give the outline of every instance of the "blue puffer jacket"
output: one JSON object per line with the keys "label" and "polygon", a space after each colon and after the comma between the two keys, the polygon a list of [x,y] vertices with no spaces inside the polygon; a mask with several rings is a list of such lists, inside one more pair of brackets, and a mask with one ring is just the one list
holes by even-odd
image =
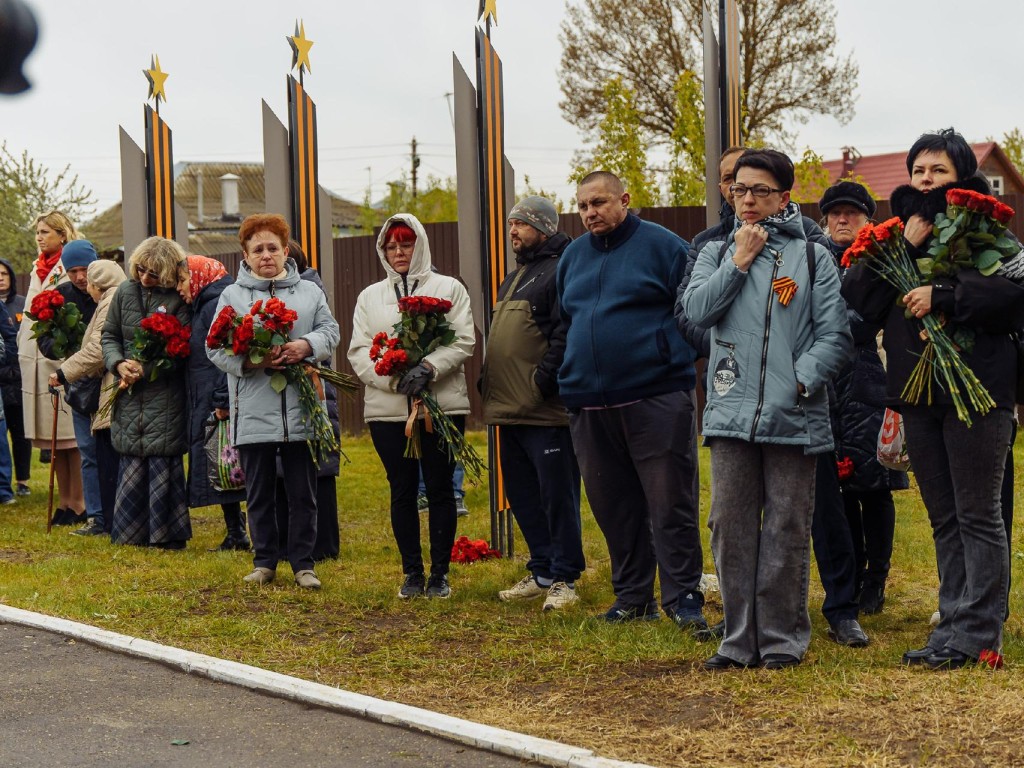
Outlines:
{"label": "blue puffer jacket", "polygon": [[587,235],[571,242],[560,258],[555,275],[562,314],[568,321],[565,355],[558,376],[559,393],[567,409],[612,406],[667,393],[695,388],[694,351],[679,334],[673,314],[676,287],[682,279],[688,243],[668,230],[630,214],[615,230],[604,236]]}
{"label": "blue puffer jacket", "polygon": [[[839,276],[829,251],[815,243],[816,264],[814,285],[810,287],[805,236],[798,205],[791,203],[783,213],[760,222],[769,232],[768,243],[744,274],[733,262],[735,228],[730,238],[730,247],[721,259],[718,243],[709,243],[699,255],[683,299],[686,315],[695,323],[711,328],[712,338],[709,368],[712,377],[703,422],[705,437],[730,437],[754,442],[804,446],[805,454],[825,453],[833,448],[826,384],[850,357],[852,342],[845,305],[841,297]],[[798,287],[788,306],[782,304],[773,289],[773,280],[791,277]],[[798,395],[798,381],[806,389],[806,397]]]}
{"label": "blue puffer jacket", "polygon": [[[289,385],[280,393],[275,393],[270,384],[270,369],[244,369],[244,356],[232,356],[222,349],[209,349],[207,353],[211,361],[228,375],[228,387],[234,440],[236,445],[304,441],[312,437],[307,418],[299,401],[296,386]],[[304,339],[310,344],[313,354],[307,362],[327,360],[339,342],[340,332],[338,324],[331,314],[324,292],[310,281],[301,280],[293,260],[288,258],[285,263],[286,275],[279,280],[265,279],[254,274],[243,260],[235,283],[226,287],[221,294],[214,317],[226,306],[231,305],[240,316],[246,314],[256,300],[266,300],[275,295],[299,314],[290,335],[291,340]]]}

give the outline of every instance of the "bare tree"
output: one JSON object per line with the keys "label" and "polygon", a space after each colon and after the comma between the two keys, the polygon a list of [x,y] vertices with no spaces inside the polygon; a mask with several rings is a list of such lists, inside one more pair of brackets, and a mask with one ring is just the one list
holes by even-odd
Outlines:
{"label": "bare tree", "polygon": [[[604,85],[615,76],[634,93],[643,128],[654,145],[669,145],[678,120],[674,87],[682,71],[702,72],[703,0],[573,0],[561,27],[562,52],[560,71],[564,99],[560,105],[567,120],[590,134],[596,129],[606,110],[603,95]],[[758,141],[773,140],[787,146],[792,140],[794,124],[805,123],[812,114],[831,114],[843,124],[853,116],[858,67],[850,54],[843,59],[836,54],[835,9],[832,0],[738,0],[740,19],[743,135]]]}

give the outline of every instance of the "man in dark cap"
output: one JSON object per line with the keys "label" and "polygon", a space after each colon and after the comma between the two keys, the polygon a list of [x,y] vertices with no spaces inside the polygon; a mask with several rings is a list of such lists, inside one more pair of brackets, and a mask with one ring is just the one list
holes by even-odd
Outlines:
{"label": "man in dark cap", "polygon": [[482,379],[484,418],[488,424],[499,425],[500,460],[508,500],[531,553],[525,578],[498,594],[502,601],[530,600],[544,596],[543,610],[557,610],[577,602],[575,583],[585,568],[580,519],[580,472],[572,446],[566,409],[558,395],[558,376],[565,350],[565,323],[561,316],[555,283],[556,266],[571,238],[558,230],[558,215],[552,202],[541,196],[525,196],[508,215],[509,235],[518,266],[503,280],[493,312]]}

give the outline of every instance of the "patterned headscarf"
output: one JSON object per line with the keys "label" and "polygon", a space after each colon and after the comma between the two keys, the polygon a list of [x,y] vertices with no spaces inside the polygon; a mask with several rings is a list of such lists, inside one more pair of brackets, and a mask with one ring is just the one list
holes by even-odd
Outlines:
{"label": "patterned headscarf", "polygon": [[203,256],[195,255],[188,255],[187,264],[190,276],[190,293],[193,301],[204,288],[227,274],[225,266],[217,260]]}

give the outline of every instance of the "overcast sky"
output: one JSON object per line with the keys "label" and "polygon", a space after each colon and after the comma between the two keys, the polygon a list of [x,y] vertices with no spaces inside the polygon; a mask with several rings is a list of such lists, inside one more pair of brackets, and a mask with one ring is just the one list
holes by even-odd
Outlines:
{"label": "overcast sky", "polygon": [[[175,160],[262,161],[261,98],[287,123],[285,81],[292,55],[285,39],[300,17],[313,44],[306,87],[318,106],[321,184],[358,202],[371,182],[375,199],[409,167],[409,142],[415,134],[422,157],[421,175],[454,175],[453,133],[446,93],[452,90],[452,53],[456,54],[474,82],[474,22],[479,0],[176,0],[160,3],[149,0],[28,0],[41,23],[41,39],[26,68],[34,88],[24,96],[0,98],[0,134],[13,152],[24,150],[53,169],[68,164],[95,193],[101,210],[120,199],[119,124],[143,144],[143,110],[148,88],[143,72],[155,52],[168,77],[161,113],[173,129]],[[834,117],[816,118],[800,128],[795,153],[809,145],[827,159],[839,156],[841,146],[853,145],[863,154],[903,150],[923,131],[953,125],[973,141],[1024,126],[1024,104],[1014,83],[1019,66],[1017,36],[1024,27],[1024,3],[1008,0],[976,0],[968,5],[950,0],[837,0],[840,53],[853,52],[861,68],[855,118],[843,127]],[[518,175],[568,198],[573,190],[565,181],[579,136],[560,114],[558,27],[564,15],[565,0],[497,0],[498,22],[491,37],[504,63],[506,151]]]}

